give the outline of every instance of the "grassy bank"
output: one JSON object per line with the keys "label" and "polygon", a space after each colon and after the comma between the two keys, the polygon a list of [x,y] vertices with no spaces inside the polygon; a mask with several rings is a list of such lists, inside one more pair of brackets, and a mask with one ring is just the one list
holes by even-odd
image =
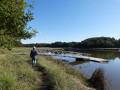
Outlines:
{"label": "grassy bank", "polygon": [[[37,74],[28,62],[32,61],[31,60],[29,56],[30,50],[30,48],[15,48],[11,51],[3,50],[0,51],[0,87],[1,90],[17,90],[15,89],[22,90],[36,90],[40,88],[40,84],[39,79],[40,79]],[[93,89],[88,87],[88,83],[86,82],[87,78],[85,76],[71,68],[65,67],[62,62],[58,62],[53,60],[52,58],[38,55],[37,60],[37,68],[44,73],[47,83],[52,90],[88,90]],[[24,55],[18,54],[10,54],[12,53],[29,53]]]}
{"label": "grassy bank", "polygon": [[57,63],[51,60],[50,59],[49,57],[39,56],[38,55],[39,60],[38,61],[38,66],[43,69],[43,71],[46,75],[47,80],[48,80],[49,85],[53,86],[51,88],[55,90],[89,90],[90,88],[86,86],[87,84],[86,82],[87,78],[85,76],[78,72],[70,68],[66,67],[64,67],[64,66],[60,64],[55,64]]}
{"label": "grassy bank", "polygon": [[39,82],[39,78],[34,70],[28,62],[31,59],[27,56],[29,55],[13,55],[10,53],[22,51],[21,49],[15,49],[11,52],[6,50],[2,50],[1,48],[0,55],[0,90],[17,90],[15,89],[20,90],[34,90],[32,89],[37,90],[35,89],[39,88],[40,83]]}

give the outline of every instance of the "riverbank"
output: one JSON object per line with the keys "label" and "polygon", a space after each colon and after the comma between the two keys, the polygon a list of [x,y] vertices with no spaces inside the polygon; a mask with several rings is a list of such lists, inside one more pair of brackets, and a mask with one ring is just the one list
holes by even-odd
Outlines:
{"label": "riverbank", "polygon": [[69,51],[85,51],[83,50],[90,51],[115,51],[120,52],[120,48],[87,48],[83,49],[81,48],[64,48],[64,50]]}
{"label": "riverbank", "polygon": [[[30,63],[31,61],[31,57],[30,59],[29,54],[20,55],[18,54],[10,54],[13,53],[28,53],[30,52],[30,48],[15,48],[11,51],[3,50],[1,50],[0,55],[0,60],[1,67],[0,65],[1,70],[0,75],[1,82],[0,83],[0,89],[4,89],[3,90],[7,89],[29,90],[36,90],[42,87],[40,87],[42,83],[41,84],[41,79],[42,79],[32,67]],[[77,71],[68,67],[65,67],[61,61],[56,61],[53,59],[52,58],[38,55],[37,60],[37,67],[36,67],[43,75],[47,84],[47,86],[53,90],[90,90],[90,89],[92,90],[92,88],[90,88],[88,83],[87,81],[87,77],[84,76],[84,75]]]}
{"label": "riverbank", "polygon": [[38,60],[38,66],[43,69],[43,73],[47,74],[46,75],[47,81],[48,79],[48,84],[52,86],[50,87],[54,90],[87,90],[91,89],[92,90],[92,88],[87,87],[89,86],[87,82],[87,77],[73,69],[68,67],[65,67],[63,62],[61,61],[56,61],[50,57],[40,56],[37,57],[41,60]]}

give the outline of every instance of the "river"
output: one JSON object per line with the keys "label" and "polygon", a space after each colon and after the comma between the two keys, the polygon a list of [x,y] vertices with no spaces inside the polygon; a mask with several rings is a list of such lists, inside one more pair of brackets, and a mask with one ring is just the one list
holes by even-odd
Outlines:
{"label": "river", "polygon": [[120,52],[108,51],[110,52],[106,51],[80,51],[81,53],[85,53],[89,54],[93,57],[101,58],[109,60],[108,62],[102,63],[95,62],[91,61],[76,61],[76,59],[74,58],[63,57],[53,56],[53,58],[57,59],[61,59],[68,62],[71,65],[77,70],[81,72],[86,75],[86,76],[91,77],[92,73],[98,68],[103,68],[105,73],[105,75],[110,86],[109,85],[109,90],[120,90],[120,70],[119,72],[120,68]]}

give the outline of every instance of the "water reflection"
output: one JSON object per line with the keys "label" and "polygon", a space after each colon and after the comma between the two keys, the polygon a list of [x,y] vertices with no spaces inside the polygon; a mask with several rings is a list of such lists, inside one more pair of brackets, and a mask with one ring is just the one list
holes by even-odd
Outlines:
{"label": "water reflection", "polygon": [[110,51],[112,52],[108,51],[91,51],[87,50],[89,51],[79,51],[82,53],[87,53],[91,55],[93,57],[106,59],[112,60],[110,59],[115,60],[116,58],[120,58],[120,52]]}
{"label": "water reflection", "polygon": [[90,77],[95,70],[96,69],[100,67],[104,69],[106,77],[110,78],[111,80],[111,85],[109,89],[112,90],[120,90],[120,70],[119,72],[120,64],[120,52],[116,52],[112,51],[114,52],[102,51],[81,51],[81,53],[86,53],[91,54],[92,57],[107,59],[109,60],[109,62],[105,62],[101,63],[89,61],[76,61],[76,59],[74,58],[62,57],[58,57],[56,56],[52,58],[64,60],[69,62],[70,66],[71,65],[77,70],[83,73],[89,77]]}
{"label": "water reflection", "polygon": [[87,63],[90,61],[74,61],[76,62],[72,62],[68,63],[71,65],[75,65]]}
{"label": "water reflection", "polygon": [[[91,61],[75,61],[76,62],[71,62],[68,64],[73,65],[78,65],[88,63]],[[94,62],[96,63],[108,64],[110,62]],[[63,59],[63,61],[64,61],[64,60]],[[93,62],[95,61],[92,61]]]}

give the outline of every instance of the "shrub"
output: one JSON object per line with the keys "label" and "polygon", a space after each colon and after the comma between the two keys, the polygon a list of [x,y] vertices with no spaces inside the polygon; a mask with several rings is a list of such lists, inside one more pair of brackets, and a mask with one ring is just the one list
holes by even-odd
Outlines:
{"label": "shrub", "polygon": [[104,70],[101,68],[99,68],[94,71],[96,72],[94,72],[89,80],[89,81],[93,86],[94,87],[98,90],[106,90],[107,85],[106,82],[105,75],[104,74]]}

